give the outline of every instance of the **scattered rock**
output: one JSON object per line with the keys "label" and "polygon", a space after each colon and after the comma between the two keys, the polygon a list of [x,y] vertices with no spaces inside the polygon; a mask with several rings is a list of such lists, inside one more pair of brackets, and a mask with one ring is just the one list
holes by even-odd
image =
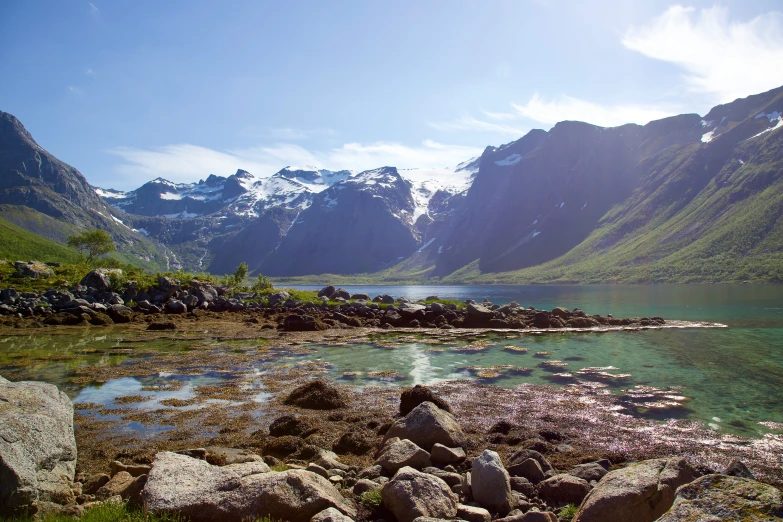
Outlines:
{"label": "scattered rock", "polygon": [[590,485],[586,480],[567,474],[560,474],[549,478],[540,483],[538,487],[538,496],[548,504],[546,505],[558,507],[569,504],[580,505],[591,489]]}
{"label": "scattered rock", "polygon": [[111,290],[111,284],[108,271],[101,269],[95,269],[91,271],[81,280],[80,284],[89,288],[93,288],[99,291],[104,292]]}
{"label": "scattered rock", "polygon": [[509,475],[496,452],[486,449],[480,456],[473,459],[471,475],[471,483],[473,498],[480,505],[493,513],[506,514],[511,510],[512,499]]}
{"label": "scattered rock", "polygon": [[510,466],[507,469],[510,475],[517,477],[522,477],[528,480],[533,484],[537,484],[546,478],[545,474],[537,460],[529,458],[521,462],[521,463]]}
{"label": "scattered rock", "polygon": [[48,278],[54,276],[54,271],[47,265],[39,261],[30,261],[26,263],[22,262],[16,262],[15,264],[16,274],[21,277],[27,277],[35,279],[44,278]]}
{"label": "scattered rock", "polygon": [[588,482],[601,480],[608,472],[603,466],[596,462],[590,462],[592,463],[581,464],[576,466],[569,471],[568,474],[583,479]]}
{"label": "scattered rock", "polygon": [[510,479],[511,490],[523,494],[529,498],[535,495],[536,489],[534,485],[527,479],[523,477],[516,477],[512,476]]}
{"label": "scattered rock", "polygon": [[692,481],[695,477],[695,471],[684,458],[677,457],[668,459],[656,459],[639,462],[608,473],[586,497],[574,519],[574,522],[626,522],[631,520],[641,522],[651,522],[657,519],[672,506],[677,488]]}
{"label": "scattered rock", "polygon": [[432,449],[431,456],[432,461],[444,464],[455,464],[464,461],[466,457],[465,451],[460,447],[454,448],[450,448],[436,442]]}
{"label": "scattered rock", "polygon": [[404,416],[409,413],[420,404],[424,402],[431,402],[444,411],[451,413],[451,409],[447,402],[438,395],[429,387],[422,385],[415,385],[414,387],[405,389],[402,393],[400,399],[400,414]]}
{"label": "scattered rock", "polygon": [[148,465],[125,465],[118,461],[113,461],[110,465],[111,474],[113,476],[122,471],[129,473],[133,477],[137,477],[148,474],[152,467]]}
{"label": "scattered rock", "polygon": [[523,449],[514,453],[509,460],[510,465],[513,465],[521,463],[527,459],[533,459],[538,462],[543,472],[545,473],[554,469],[547,459],[538,451],[531,449]]}
{"label": "scattered rock", "polygon": [[722,474],[726,475],[745,478],[750,479],[755,479],[754,475],[746,466],[743,462],[738,459],[734,459],[727,467]]}
{"label": "scattered rock", "polygon": [[381,486],[379,484],[371,480],[362,478],[362,479],[357,480],[353,487],[353,492],[355,496],[360,496],[366,492],[375,490]]}
{"label": "scattered rock", "polygon": [[424,402],[419,405],[407,415],[393,424],[385,434],[384,441],[394,437],[410,440],[417,445],[427,451],[431,450],[435,444],[439,443],[448,447],[463,447],[465,438],[462,429],[451,414],[437,407],[434,403]]}
{"label": "scattered rock", "polygon": [[73,503],[75,499],[72,489],[75,471],[77,452],[73,429],[73,406],[68,396],[51,384],[29,381],[11,382],[0,376],[0,516],[35,514],[37,502],[50,502],[64,505]]}
{"label": "scattered rock", "polygon": [[320,410],[328,410],[342,408],[347,406],[347,399],[337,386],[323,379],[316,379],[294,389],[284,401],[284,404],[298,406],[302,408]]}
{"label": "scattered rock", "polygon": [[88,476],[83,484],[82,489],[83,494],[93,495],[103,486],[108,483],[111,477],[107,474],[100,473],[102,474],[95,474]]}
{"label": "scattered rock", "polygon": [[320,512],[311,518],[311,522],[353,522],[353,520],[342,513],[338,510],[333,507],[327,509]]}
{"label": "scattered rock", "polygon": [[293,522],[304,522],[331,506],[352,518],[356,516],[355,509],[346,501],[329,481],[318,475],[304,470],[290,470],[282,472],[269,472],[269,468],[262,462],[243,463],[220,467],[211,465],[204,461],[168,452],[162,452],[157,455],[142,495],[147,509],[153,513],[170,512],[180,513],[194,522],[218,520],[231,522],[264,517]]}
{"label": "scattered rock", "polygon": [[461,520],[464,520],[468,522],[490,522],[492,518],[490,512],[483,508],[458,504],[456,517]]}
{"label": "scattered rock", "polygon": [[375,463],[381,466],[388,474],[394,474],[400,469],[407,466],[417,469],[421,469],[429,465],[430,458],[430,454],[409,440],[399,440],[385,446],[382,453],[378,458]]}
{"label": "scattered rock", "polygon": [[125,471],[120,471],[111,478],[105,485],[98,489],[95,495],[98,500],[106,500],[118,495],[125,500],[129,500],[136,505],[140,505],[140,494],[147,480],[147,475],[143,475],[136,477]]}
{"label": "scattered rock", "polygon": [[707,522],[731,520],[742,521],[762,521],[783,519],[783,497],[777,488],[747,478],[714,474],[702,477],[678,489],[672,508],[657,520],[661,522],[682,522],[699,521]]}
{"label": "scattered rock", "polygon": [[457,498],[446,483],[438,478],[415,470],[409,467],[404,467],[398,471],[392,479],[382,487],[383,505],[392,512],[398,522],[411,522],[419,516],[449,519],[454,518],[457,513]]}

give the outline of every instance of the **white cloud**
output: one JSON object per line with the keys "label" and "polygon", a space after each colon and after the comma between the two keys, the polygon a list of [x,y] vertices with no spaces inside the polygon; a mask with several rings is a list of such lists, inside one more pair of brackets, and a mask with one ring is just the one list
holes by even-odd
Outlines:
{"label": "white cloud", "polygon": [[94,71],[90,68],[86,68],[84,72],[85,75],[88,76],[93,77],[96,75]]}
{"label": "white cloud", "polygon": [[170,145],[153,149],[143,149],[131,147],[117,147],[106,152],[121,158],[125,162],[114,168],[124,186],[115,183],[114,188],[127,189],[134,188],[151,179],[161,177],[174,182],[193,182],[210,174],[229,175],[241,168],[260,176],[268,176],[289,165],[309,165],[336,170],[345,169],[359,171],[385,166],[395,166],[399,168],[431,168],[454,166],[481,153],[481,148],[444,144],[426,139],[421,145],[413,147],[391,142],[378,142],[369,144],[351,143],[322,151],[311,151],[295,144],[279,144],[236,150],[221,151],[190,144]]}
{"label": "white cloud", "polygon": [[[466,114],[453,122],[429,123],[431,127],[441,130],[469,130],[487,132],[503,135],[521,136],[530,129],[524,126],[516,125],[510,125],[483,120],[478,119],[470,115]],[[518,119],[517,117],[507,118],[502,117],[492,119]],[[484,113],[490,116],[490,113]]]}
{"label": "white cloud", "polygon": [[84,90],[79,87],[73,85],[69,85],[67,88],[68,93],[75,96],[83,96],[84,94]]}
{"label": "white cloud", "polygon": [[329,128],[317,129],[282,128],[272,129],[264,133],[264,137],[286,141],[294,141],[305,140],[314,137],[319,137],[332,136],[336,134],[334,130]]}
{"label": "white cloud", "polygon": [[96,15],[98,14],[99,10],[97,6],[91,2],[88,2],[88,6],[91,14]]}
{"label": "white cloud", "polygon": [[783,15],[779,12],[769,12],[745,22],[731,20],[727,8],[717,6],[699,11],[692,8],[676,5],[670,7],[647,27],[631,27],[626,33],[622,42],[626,47],[652,58],[674,64],[684,70],[687,88],[693,92],[712,94],[719,103],[762,92],[783,85]]}
{"label": "white cloud", "polygon": [[544,124],[554,124],[560,121],[569,120],[582,121],[602,126],[617,126],[629,123],[645,124],[650,121],[666,117],[677,112],[658,107],[650,107],[632,104],[618,104],[602,105],[568,96],[562,96],[557,100],[545,101],[537,92],[525,105],[511,104],[517,115]]}

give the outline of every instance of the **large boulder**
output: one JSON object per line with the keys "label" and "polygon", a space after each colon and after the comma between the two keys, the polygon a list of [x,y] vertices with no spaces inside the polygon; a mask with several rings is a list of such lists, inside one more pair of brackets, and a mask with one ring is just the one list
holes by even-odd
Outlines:
{"label": "large boulder", "polygon": [[586,480],[567,474],[561,474],[548,478],[538,485],[538,496],[550,506],[561,506],[569,504],[580,505],[591,489],[590,485]]}
{"label": "large boulder", "polygon": [[492,319],[494,315],[493,311],[489,309],[482,305],[474,304],[467,304],[467,312],[469,317],[479,319],[485,320]]}
{"label": "large boulder", "polygon": [[260,461],[218,467],[198,459],[163,451],[157,455],[142,494],[143,501],[148,510],[154,513],[170,512],[182,514],[193,522],[221,520],[229,522],[268,517],[274,520],[286,520],[292,522],[306,522],[323,510],[333,507],[353,519],[356,514],[354,507],[343,498],[335,487],[326,479],[314,473],[303,470],[291,470],[280,472],[270,472],[267,465]]}
{"label": "large boulder", "polygon": [[287,331],[318,331],[327,329],[327,326],[313,316],[308,315],[289,314],[291,315],[286,316],[283,322],[282,328]]}
{"label": "large boulder", "polygon": [[429,387],[422,385],[417,385],[406,389],[401,393],[399,410],[401,415],[406,415],[412,411],[415,407],[424,402],[431,402],[443,410],[451,413],[451,409],[447,402],[444,400]]}
{"label": "large boulder", "polygon": [[386,445],[377,459],[375,463],[379,465],[388,473],[392,475],[402,468],[408,466],[417,469],[421,469],[428,466],[430,461],[430,454],[409,440],[398,440]]}
{"label": "large boulder", "polygon": [[384,436],[384,440],[396,437],[410,440],[417,445],[427,451],[431,451],[434,445],[438,443],[448,447],[463,447],[465,438],[460,426],[451,414],[439,408],[431,402],[424,402],[415,408],[406,416],[398,420],[392,425]]}
{"label": "large boulder", "polygon": [[99,291],[111,291],[111,284],[108,271],[101,269],[94,269],[84,276],[80,283],[80,285],[95,289]]}
{"label": "large boulder", "polygon": [[732,520],[762,521],[783,519],[783,496],[778,488],[746,478],[715,474],[702,477],[678,489],[672,508],[657,521],[662,522],[683,522],[687,521],[706,522]]}
{"label": "large boulder", "polygon": [[35,279],[44,278],[48,278],[54,276],[54,271],[47,265],[39,261],[30,261],[26,263],[18,260],[15,264],[16,274],[21,277],[27,277]]}
{"label": "large boulder", "polygon": [[662,516],[672,505],[677,487],[692,481],[697,473],[684,458],[677,457],[668,459],[653,459],[632,464],[624,468],[608,473],[588,495],[583,502],[574,518],[574,522],[624,522],[631,520],[641,522],[651,522]]}
{"label": "large boulder", "polygon": [[567,474],[583,479],[588,482],[601,480],[609,471],[597,462],[592,462],[590,463],[580,464],[571,469]]}
{"label": "large boulder", "polygon": [[450,519],[456,517],[458,506],[458,498],[444,481],[437,477],[423,473],[409,467],[404,467],[398,471],[392,479],[384,485],[381,491],[384,506],[392,512],[398,522],[411,522],[420,516],[445,519]]}
{"label": "large boulder", "polygon": [[41,382],[11,382],[0,376],[0,516],[12,516],[36,513],[39,501],[66,504],[74,502],[74,496],[71,488],[75,471],[77,452],[73,429],[73,406],[69,398],[53,385]]}
{"label": "large boulder", "polygon": [[345,395],[337,386],[326,380],[322,379],[316,379],[294,389],[284,401],[284,404],[298,406],[302,408],[318,410],[328,410],[341,408],[347,406],[347,399]]}
{"label": "large boulder", "polygon": [[312,517],[310,522],[354,522],[351,518],[346,516],[338,510],[332,507],[330,507]]}
{"label": "large boulder", "polygon": [[505,469],[499,456],[495,451],[485,450],[481,455],[472,460],[471,483],[473,498],[477,503],[491,512],[505,515],[510,511],[513,500],[511,490],[509,474]]}

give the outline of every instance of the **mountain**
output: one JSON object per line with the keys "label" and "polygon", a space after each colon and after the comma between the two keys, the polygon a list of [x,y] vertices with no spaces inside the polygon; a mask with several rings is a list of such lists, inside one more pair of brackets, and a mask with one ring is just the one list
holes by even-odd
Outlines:
{"label": "mountain", "polygon": [[154,268],[171,266],[176,257],[123,222],[121,215],[96,194],[95,190],[77,170],[54,157],[38,145],[19,120],[10,114],[0,111],[0,217],[24,229],[53,240],[63,242],[69,235],[85,229],[100,228],[110,233],[116,242],[119,258],[144,266]]}
{"label": "mountain", "polygon": [[128,192],[91,187],[79,172],[43,151],[14,117],[0,112],[0,217],[60,242],[72,231],[95,227],[109,229],[125,255],[164,265],[220,273],[231,273],[241,261],[248,262],[251,272],[280,277],[360,275],[367,281],[511,282],[622,282],[783,281],[783,87],[715,107],[707,115],[685,114],[640,125],[631,124],[608,128],[572,121],[560,122],[548,131],[534,130],[512,143],[485,149],[481,156],[452,168],[403,170],[390,166],[359,172],[325,170],[313,167],[288,167],[266,176],[239,170],[230,176],[211,175],[198,183],[177,184],[159,178]]}

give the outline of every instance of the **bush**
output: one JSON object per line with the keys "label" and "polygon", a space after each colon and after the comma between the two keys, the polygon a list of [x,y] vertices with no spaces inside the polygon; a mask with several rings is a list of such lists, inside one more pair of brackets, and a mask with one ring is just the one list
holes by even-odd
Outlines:
{"label": "bush", "polygon": [[360,502],[364,505],[369,508],[375,508],[379,507],[382,503],[381,488],[377,488],[366,492],[361,495]]}
{"label": "bush", "polygon": [[575,516],[578,510],[578,506],[573,504],[569,504],[559,510],[558,517],[563,521],[567,522],[571,522]]}

